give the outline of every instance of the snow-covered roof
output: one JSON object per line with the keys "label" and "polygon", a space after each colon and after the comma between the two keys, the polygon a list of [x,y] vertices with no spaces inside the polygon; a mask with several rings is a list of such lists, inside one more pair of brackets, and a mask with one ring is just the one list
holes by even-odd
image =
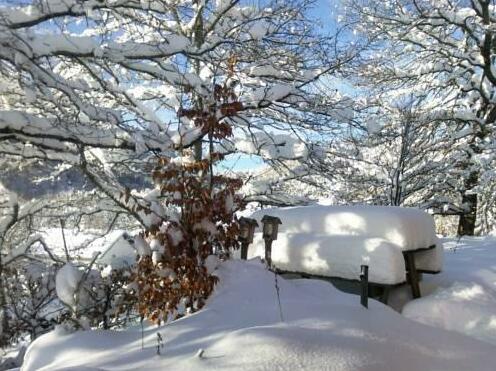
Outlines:
{"label": "snow-covered roof", "polygon": [[[112,265],[125,261],[130,262],[134,261],[136,255],[133,246],[131,234],[124,230],[114,230],[102,236],[96,233],[89,231],[81,231],[74,229],[64,229],[65,242],[70,255],[84,260],[93,258],[95,254],[99,254],[97,261],[99,264]],[[55,255],[61,256],[65,256],[64,245],[64,241],[62,235],[62,230],[59,228],[48,228],[40,233],[47,245]]]}
{"label": "snow-covered roof", "polygon": [[97,261],[100,265],[109,265],[115,268],[119,267],[123,265],[130,265],[136,261],[136,250],[134,247],[134,240],[132,236],[126,232],[114,236],[115,238],[108,244],[106,249],[102,251],[102,252]]}

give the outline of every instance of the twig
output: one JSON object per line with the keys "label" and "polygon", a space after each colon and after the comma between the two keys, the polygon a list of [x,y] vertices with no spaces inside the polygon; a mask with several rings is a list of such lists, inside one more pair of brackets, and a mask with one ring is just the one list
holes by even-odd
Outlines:
{"label": "twig", "polygon": [[160,349],[164,347],[163,338],[159,331],[158,333],[157,331],[157,355],[159,355],[161,354]]}
{"label": "twig", "polygon": [[60,219],[60,223],[62,236],[63,240],[64,249],[66,257],[66,261],[68,262],[70,261],[70,257],[66,241],[64,230],[64,220],[62,219]]}
{"label": "twig", "polygon": [[144,349],[144,326],[143,321],[144,323],[144,318],[142,315],[140,318],[141,334],[141,347],[143,351]]}

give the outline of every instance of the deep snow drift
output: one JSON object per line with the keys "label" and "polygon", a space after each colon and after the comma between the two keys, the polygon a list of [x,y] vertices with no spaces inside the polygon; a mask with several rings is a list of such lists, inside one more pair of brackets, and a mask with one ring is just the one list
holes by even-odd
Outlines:
{"label": "deep snow drift", "polygon": [[441,275],[425,277],[420,286],[424,297],[408,302],[404,307],[402,313],[407,317],[426,324],[471,335],[476,338],[490,342],[496,345],[496,239],[493,237],[452,239],[444,239],[445,257],[445,269]]}
{"label": "deep snow drift", "polygon": [[[28,350],[22,370],[31,371],[71,369],[76,370],[197,370],[201,369],[292,370],[492,370],[496,361],[496,354],[494,346],[463,335],[438,329],[413,322],[380,303],[372,302],[368,310],[360,306],[358,297],[339,292],[326,282],[310,280],[285,280],[279,277],[278,282],[281,297],[283,321],[281,321],[274,282],[274,274],[266,270],[259,260],[247,261],[231,261],[222,263],[217,271],[221,280],[206,308],[197,313],[160,328],[149,326],[145,332],[145,349],[141,350],[141,335],[139,329],[120,331],[92,331],[67,334],[59,329],[37,339]],[[165,338],[165,347],[158,356],[155,348],[158,331]]]}

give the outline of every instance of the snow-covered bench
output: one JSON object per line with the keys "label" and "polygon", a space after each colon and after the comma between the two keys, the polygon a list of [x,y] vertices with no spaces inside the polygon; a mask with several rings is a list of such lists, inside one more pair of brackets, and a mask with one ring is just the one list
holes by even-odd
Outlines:
{"label": "snow-covered bench", "polygon": [[[282,222],[277,239],[272,243],[272,262],[277,270],[308,275],[349,280],[359,280],[361,265],[369,265],[369,279],[371,284],[386,287],[402,284],[408,280],[412,287],[413,296],[419,296],[418,279],[418,272],[436,273],[442,270],[442,248],[435,234],[433,218],[421,210],[410,208],[370,206],[316,206],[265,209],[256,212],[251,216],[260,222],[263,215],[278,216]],[[256,233],[253,244],[249,250],[248,257],[264,256],[264,243],[261,233]]]}

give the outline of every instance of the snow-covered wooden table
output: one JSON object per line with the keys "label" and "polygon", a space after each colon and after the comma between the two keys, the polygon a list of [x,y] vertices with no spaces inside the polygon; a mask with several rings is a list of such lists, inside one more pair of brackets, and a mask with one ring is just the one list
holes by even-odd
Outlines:
{"label": "snow-covered wooden table", "polygon": [[[361,265],[369,265],[369,280],[372,287],[379,287],[383,289],[383,301],[387,300],[388,288],[408,282],[412,288],[412,296],[417,297],[421,296],[418,282],[420,273],[439,273],[442,268],[442,248],[436,236],[433,218],[421,210],[410,208],[371,206],[314,206],[265,209],[255,212],[252,217],[260,222],[263,215],[278,216],[282,222],[278,236],[272,246],[272,263],[277,271],[296,273],[302,275],[346,281],[359,281]],[[264,243],[261,233],[257,233],[247,257],[264,256]]]}

